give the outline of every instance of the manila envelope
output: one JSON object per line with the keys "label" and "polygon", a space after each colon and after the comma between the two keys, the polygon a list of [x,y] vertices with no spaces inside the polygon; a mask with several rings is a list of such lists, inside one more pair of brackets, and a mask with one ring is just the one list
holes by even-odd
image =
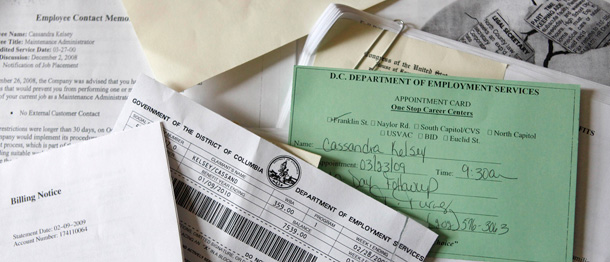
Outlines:
{"label": "manila envelope", "polygon": [[[123,0],[124,5],[155,75],[158,80],[178,91],[181,91],[209,78],[246,62],[306,35],[327,6],[334,1],[324,0],[291,1],[281,0],[252,0],[242,1],[220,0],[183,0],[179,1],[159,0]],[[360,9],[365,9],[383,1],[381,0],[341,0],[336,2]]]}

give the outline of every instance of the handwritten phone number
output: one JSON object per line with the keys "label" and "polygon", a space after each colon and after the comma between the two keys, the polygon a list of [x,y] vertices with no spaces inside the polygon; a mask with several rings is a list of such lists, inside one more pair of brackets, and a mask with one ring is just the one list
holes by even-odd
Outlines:
{"label": "handwritten phone number", "polygon": [[493,234],[498,235],[504,235],[510,231],[509,225],[505,223],[498,223],[494,221],[490,220],[480,220],[473,218],[469,218],[459,219],[455,213],[451,212],[454,215],[455,219],[431,219],[428,213],[427,221],[429,224],[431,229],[438,229],[455,231],[468,232],[476,232]]}

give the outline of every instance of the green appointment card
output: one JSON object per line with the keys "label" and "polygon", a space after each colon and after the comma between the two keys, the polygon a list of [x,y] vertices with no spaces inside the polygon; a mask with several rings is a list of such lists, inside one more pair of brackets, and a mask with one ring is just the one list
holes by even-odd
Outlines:
{"label": "green appointment card", "polygon": [[399,211],[426,224],[440,236],[428,256],[436,257],[491,261],[572,261],[580,88],[574,85],[494,80],[310,67],[295,67],[289,144],[322,155],[320,169]]}

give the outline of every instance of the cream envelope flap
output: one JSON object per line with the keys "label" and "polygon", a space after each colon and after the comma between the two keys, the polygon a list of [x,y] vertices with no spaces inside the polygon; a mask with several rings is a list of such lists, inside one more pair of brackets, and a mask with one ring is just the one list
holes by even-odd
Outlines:
{"label": "cream envelope flap", "polygon": [[[150,64],[157,79],[176,90],[183,90],[211,77],[248,61],[306,35],[327,6],[334,1],[324,0],[293,1],[273,0],[228,1],[222,0],[183,0],[179,1],[157,0],[124,0],[123,2]],[[367,8],[383,1],[379,0],[343,0],[338,2],[360,9]]]}

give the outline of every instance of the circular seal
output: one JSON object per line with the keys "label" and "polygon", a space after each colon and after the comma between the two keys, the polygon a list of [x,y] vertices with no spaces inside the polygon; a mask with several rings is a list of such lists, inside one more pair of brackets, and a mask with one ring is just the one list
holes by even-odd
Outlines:
{"label": "circular seal", "polygon": [[293,157],[287,156],[277,156],[270,162],[267,168],[267,177],[271,184],[280,189],[288,189],[292,187],[299,181],[301,174],[301,169],[297,161]]}

